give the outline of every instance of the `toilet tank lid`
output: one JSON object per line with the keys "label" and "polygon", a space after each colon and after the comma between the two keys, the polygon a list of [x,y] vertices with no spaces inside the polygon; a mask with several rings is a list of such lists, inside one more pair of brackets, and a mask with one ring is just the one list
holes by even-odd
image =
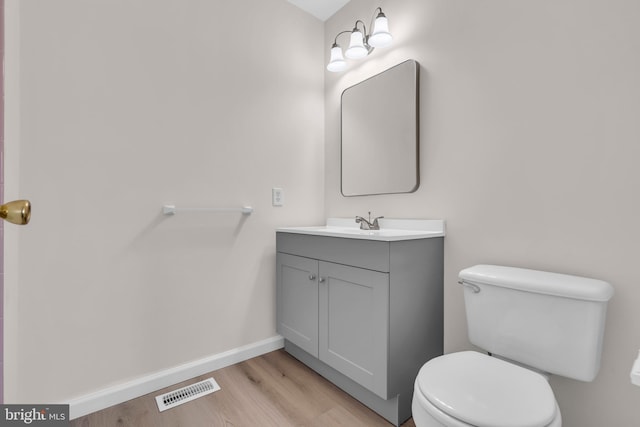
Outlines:
{"label": "toilet tank lid", "polygon": [[461,270],[458,277],[463,282],[498,286],[530,292],[584,300],[604,302],[608,301],[613,295],[613,287],[607,282],[601,280],[563,274],[505,266],[489,265],[478,265]]}

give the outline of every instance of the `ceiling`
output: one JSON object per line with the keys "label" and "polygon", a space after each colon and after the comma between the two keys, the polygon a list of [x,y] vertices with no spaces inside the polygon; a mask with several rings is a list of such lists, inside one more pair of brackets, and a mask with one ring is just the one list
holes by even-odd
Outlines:
{"label": "ceiling", "polygon": [[323,21],[325,21],[351,0],[287,0],[291,3]]}

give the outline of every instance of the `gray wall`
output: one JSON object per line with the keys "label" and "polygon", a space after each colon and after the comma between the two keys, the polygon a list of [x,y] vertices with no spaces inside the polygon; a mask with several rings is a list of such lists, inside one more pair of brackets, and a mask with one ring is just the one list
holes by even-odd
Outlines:
{"label": "gray wall", "polygon": [[[319,222],[323,219],[323,23],[283,0],[253,0],[218,2],[199,0],[7,0],[7,198],[30,198],[34,206],[31,225],[7,231],[6,336],[6,398],[8,402],[58,402],[261,340],[275,335],[275,226]],[[184,206],[234,207],[252,203],[255,213],[241,222],[241,214],[192,214],[165,218],[160,212],[165,201]],[[271,187],[285,187],[287,204],[281,208],[271,207]]]}
{"label": "gray wall", "polygon": [[[552,382],[567,427],[631,426],[640,424],[640,388],[630,385],[629,372],[640,345],[640,290],[637,273],[640,207],[638,188],[640,181],[640,84],[640,2],[624,0],[596,1],[572,0],[407,0],[379,1],[353,0],[325,24],[325,61],[336,32],[352,28],[355,19],[369,20],[376,6],[383,6],[396,41],[392,48],[378,51],[340,75],[325,72],[326,158],[326,216],[349,216],[372,211],[376,216],[442,218],[448,223],[445,244],[445,351],[450,352],[469,348],[461,288],[455,283],[458,270],[481,262],[511,265],[588,276],[609,281],[615,288],[608,315],[601,372],[593,384],[553,377]],[[342,89],[410,57],[422,65],[420,126],[422,184],[414,194],[345,198],[340,195],[339,102]]]}

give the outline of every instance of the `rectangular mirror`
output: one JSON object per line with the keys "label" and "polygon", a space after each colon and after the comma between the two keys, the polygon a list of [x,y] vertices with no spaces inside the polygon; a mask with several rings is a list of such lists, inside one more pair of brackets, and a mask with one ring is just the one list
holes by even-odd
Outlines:
{"label": "rectangular mirror", "polygon": [[419,64],[413,60],[408,60],[368,79],[344,90],[341,101],[341,191],[344,196],[352,196],[397,193],[407,193],[416,191],[419,185],[419,127],[418,104]]}

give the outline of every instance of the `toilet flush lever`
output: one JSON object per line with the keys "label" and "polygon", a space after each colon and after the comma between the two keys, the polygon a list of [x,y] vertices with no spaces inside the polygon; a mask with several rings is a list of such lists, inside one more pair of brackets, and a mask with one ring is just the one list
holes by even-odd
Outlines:
{"label": "toilet flush lever", "polygon": [[459,280],[458,283],[462,285],[471,289],[473,293],[478,293],[482,290],[481,289],[478,285],[472,283],[466,282],[463,280]]}

